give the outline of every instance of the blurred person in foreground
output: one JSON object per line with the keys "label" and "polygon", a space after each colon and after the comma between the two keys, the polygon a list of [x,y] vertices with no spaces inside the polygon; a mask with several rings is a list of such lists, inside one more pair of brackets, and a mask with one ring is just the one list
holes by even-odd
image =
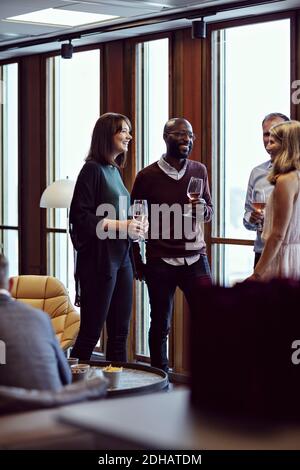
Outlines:
{"label": "blurred person in foreground", "polygon": [[5,355],[4,361],[0,366],[0,385],[41,390],[58,390],[71,382],[71,371],[63,352],[57,340],[48,315],[42,311],[15,300],[11,296],[12,280],[8,280],[8,261],[4,255],[0,253],[0,337]]}

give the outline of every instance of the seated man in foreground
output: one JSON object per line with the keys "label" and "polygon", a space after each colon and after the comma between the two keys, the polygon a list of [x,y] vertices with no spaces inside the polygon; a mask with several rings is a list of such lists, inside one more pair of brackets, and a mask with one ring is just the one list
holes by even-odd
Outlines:
{"label": "seated man in foreground", "polygon": [[0,254],[0,334],[2,357],[0,357],[0,385],[19,387],[30,389],[47,390],[57,390],[71,382],[71,373],[65,356],[55,336],[49,317],[43,312],[15,300],[11,296],[9,291],[8,268],[8,262],[4,255]]}

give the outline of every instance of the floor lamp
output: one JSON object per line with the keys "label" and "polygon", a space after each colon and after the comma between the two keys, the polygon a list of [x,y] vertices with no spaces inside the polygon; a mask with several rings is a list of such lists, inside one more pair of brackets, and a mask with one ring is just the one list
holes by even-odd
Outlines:
{"label": "floor lamp", "polygon": [[69,284],[68,276],[69,256],[69,245],[68,247],[69,239],[69,210],[75,186],[75,182],[67,178],[67,179],[58,180],[49,185],[44,191],[41,197],[40,202],[40,208],[66,208],[66,273],[66,287],[68,290]]}

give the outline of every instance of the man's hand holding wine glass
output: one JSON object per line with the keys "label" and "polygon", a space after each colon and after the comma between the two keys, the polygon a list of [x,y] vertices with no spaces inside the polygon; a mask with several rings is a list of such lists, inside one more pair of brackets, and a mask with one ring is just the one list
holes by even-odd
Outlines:
{"label": "man's hand holding wine glass", "polygon": [[187,195],[191,204],[191,213],[194,217],[195,216],[196,210],[198,204],[204,204],[206,203],[204,199],[202,199],[203,189],[203,179],[192,177],[191,176],[187,190]]}
{"label": "man's hand holding wine glass", "polygon": [[251,204],[252,204],[254,210],[251,213],[250,220],[249,218],[250,223],[256,224],[257,226],[257,230],[262,232],[263,228],[264,215],[264,211],[266,204],[266,195],[264,189],[253,189],[252,194],[252,200]]}

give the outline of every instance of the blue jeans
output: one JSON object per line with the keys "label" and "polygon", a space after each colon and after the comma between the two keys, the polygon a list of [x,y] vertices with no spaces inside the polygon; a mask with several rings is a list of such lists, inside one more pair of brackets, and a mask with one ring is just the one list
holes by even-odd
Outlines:
{"label": "blue jeans", "polygon": [[197,292],[200,286],[206,284],[211,284],[211,277],[209,263],[206,255],[200,255],[200,259],[195,263],[191,265],[175,266],[170,265],[160,259],[151,259],[146,262],[145,274],[149,295],[151,311],[150,313],[151,321],[149,333],[149,343],[151,362],[152,366],[168,371],[167,344],[167,339],[170,328],[172,316],[174,294],[177,286],[182,290],[191,309],[193,309]]}

